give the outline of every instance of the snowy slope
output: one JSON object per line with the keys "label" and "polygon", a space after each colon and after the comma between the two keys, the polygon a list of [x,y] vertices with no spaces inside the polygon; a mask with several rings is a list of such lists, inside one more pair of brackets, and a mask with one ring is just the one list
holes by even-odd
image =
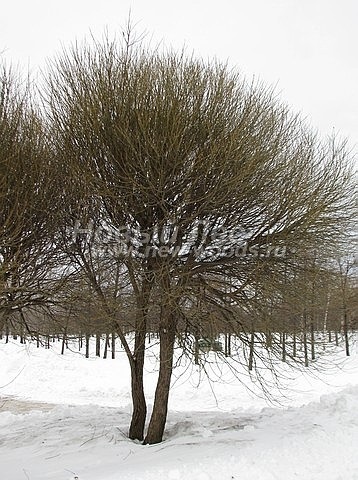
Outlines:
{"label": "snowy slope", "polygon": [[[237,381],[226,385],[219,382],[212,384],[204,380],[198,387],[199,368],[191,369],[185,364],[178,368],[177,374],[185,372],[173,385],[168,423],[164,443],[152,446],[143,446],[127,439],[126,434],[130,417],[129,374],[124,355],[119,352],[117,360],[87,359],[73,349],[61,357],[57,343],[51,351],[13,343],[5,345],[2,341],[0,348],[0,440],[1,480],[73,480],[77,474],[79,480],[147,480],[151,479],[188,480],[234,479],[285,480],[297,479],[314,480],[358,480],[358,358],[355,352],[340,368],[333,368],[323,381],[293,371],[286,384],[290,389],[290,398],[284,399],[285,407],[267,407],[264,400],[251,395]],[[151,402],[156,378],[153,358],[149,358],[146,389]],[[27,402],[13,401],[14,396]],[[221,375],[229,375],[222,367]],[[33,402],[49,402],[42,405]]]}

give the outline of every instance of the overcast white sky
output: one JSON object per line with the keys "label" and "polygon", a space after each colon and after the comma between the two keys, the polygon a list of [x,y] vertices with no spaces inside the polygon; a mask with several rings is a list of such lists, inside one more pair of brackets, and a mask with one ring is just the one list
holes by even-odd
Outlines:
{"label": "overcast white sky", "polygon": [[0,50],[7,59],[34,70],[43,65],[45,58],[60,50],[61,46],[88,35],[90,31],[100,37],[106,27],[112,32],[120,30],[126,22],[130,9],[133,20],[139,23],[137,30],[145,30],[157,40],[163,40],[166,44],[179,48],[186,44],[187,49],[207,58],[215,56],[235,65],[248,76],[254,75],[269,84],[275,85],[283,100],[291,105],[294,111],[300,111],[309,119],[310,123],[325,135],[335,132],[350,139],[350,145],[358,154],[358,2],[353,0],[191,0],[171,1],[167,0],[8,0],[1,3],[0,32]]}

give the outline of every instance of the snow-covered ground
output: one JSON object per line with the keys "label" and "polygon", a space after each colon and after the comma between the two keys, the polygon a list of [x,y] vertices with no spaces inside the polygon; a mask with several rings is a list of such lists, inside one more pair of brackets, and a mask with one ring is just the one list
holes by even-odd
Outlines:
{"label": "snow-covered ground", "polygon": [[[242,384],[234,379],[231,366],[209,367],[210,382],[203,374],[202,369],[183,360],[176,370],[171,393],[170,408],[164,442],[154,446],[143,446],[126,438],[130,417],[129,369],[123,352],[118,351],[116,359],[85,358],[74,345],[60,356],[60,344],[55,343],[49,351],[32,344],[21,345],[13,340],[8,344],[0,341],[0,480],[88,480],[182,480],[257,480],[358,480],[358,353],[356,347],[352,348],[352,356],[346,359],[340,349],[326,358],[327,373],[310,375],[291,370],[283,363],[281,369],[285,391],[279,396],[281,405],[269,405],[266,400],[247,390],[243,384],[250,382],[246,372],[242,371]],[[149,406],[153,399],[156,377],[155,346],[148,353],[146,383]],[[270,386],[272,397],[278,397],[280,392],[274,385]],[[250,384],[253,391],[259,392],[256,382]]]}

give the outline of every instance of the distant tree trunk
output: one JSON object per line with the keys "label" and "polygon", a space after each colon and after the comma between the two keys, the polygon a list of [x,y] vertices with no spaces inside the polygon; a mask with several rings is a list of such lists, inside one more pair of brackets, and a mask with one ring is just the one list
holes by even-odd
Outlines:
{"label": "distant tree trunk", "polygon": [[[325,334],[327,330],[328,318],[330,303],[330,293],[328,290],[326,306],[324,316],[324,321],[323,330],[324,334]],[[329,332],[329,337],[330,338],[330,331]],[[329,342],[332,340],[330,339],[329,340]]]}
{"label": "distant tree trunk", "polygon": [[198,338],[199,337],[195,336],[194,341],[194,361],[195,365],[199,365],[199,343]]}
{"label": "distant tree trunk", "polygon": [[266,348],[269,349],[272,347],[272,333],[270,329],[267,329],[265,336],[266,340]]}
{"label": "distant tree trunk", "polygon": [[97,331],[96,336],[96,356],[99,357],[100,357],[101,340],[101,336]]}
{"label": "distant tree trunk", "polygon": [[116,336],[115,332],[112,332],[111,335],[111,358],[114,359],[116,359],[115,358]]}
{"label": "distant tree trunk", "polygon": [[9,334],[10,334],[8,322],[6,320],[5,329],[6,343],[10,342],[9,341]]}
{"label": "distant tree trunk", "polygon": [[87,332],[85,335],[85,357],[88,358],[89,358],[89,350],[90,340],[90,336]]}
{"label": "distant tree trunk", "polygon": [[36,345],[38,349],[40,346],[39,332],[37,332],[36,335]]}
{"label": "distant tree trunk", "polygon": [[63,335],[62,345],[61,352],[62,356],[64,354],[66,339],[66,328]]}
{"label": "distant tree trunk", "polygon": [[297,353],[297,338],[296,325],[296,321],[294,321],[293,326],[293,347],[292,356],[295,357],[296,357]]}
{"label": "distant tree trunk", "polygon": [[67,345],[67,333],[69,320],[69,316],[68,315],[67,319],[63,335],[62,344],[61,353],[63,356],[65,348]]}
{"label": "distant tree trunk", "polygon": [[309,366],[308,355],[307,335],[307,333],[305,330],[303,333],[303,339],[304,355],[305,367],[307,367]]}
{"label": "distant tree trunk", "polygon": [[107,357],[109,342],[109,334],[107,331],[105,339],[105,343],[104,350],[103,359],[106,359]]}
{"label": "distant tree trunk", "polygon": [[304,355],[305,367],[309,367],[308,354],[307,335],[307,321],[306,312],[304,312],[304,323],[303,327],[304,327],[303,335],[303,339]]}
{"label": "distant tree trunk", "polygon": [[249,371],[252,371],[253,367],[254,351],[254,346],[255,336],[253,331],[251,334],[250,340],[249,355],[249,362],[248,367]]}
{"label": "distant tree trunk", "polygon": [[231,335],[230,333],[226,333],[225,336],[225,355],[226,357],[230,357],[231,355]]}
{"label": "distant tree trunk", "polygon": [[286,333],[284,332],[282,332],[282,361],[285,362],[286,362]]}
{"label": "distant tree trunk", "polygon": [[171,310],[170,306],[162,306],[160,328],[159,326],[160,344],[160,356],[159,375],[155,395],[153,410],[144,444],[153,444],[161,442],[163,435],[166,421],[171,378],[173,365],[173,360],[175,337],[176,330],[175,315]]}
{"label": "distant tree trunk", "polygon": [[24,328],[23,324],[21,324],[20,329],[20,342],[21,344],[25,344],[26,342],[25,337]]}
{"label": "distant tree trunk", "polygon": [[343,330],[345,342],[345,347],[346,355],[349,356],[350,356],[349,340],[348,329],[348,317],[346,307],[344,307],[343,324]]}
{"label": "distant tree trunk", "polygon": [[310,325],[311,335],[311,359],[314,360],[315,360],[315,340],[314,329],[314,325],[312,321]]}
{"label": "distant tree trunk", "polygon": [[335,345],[338,346],[339,344],[339,338],[337,328],[335,331]]}

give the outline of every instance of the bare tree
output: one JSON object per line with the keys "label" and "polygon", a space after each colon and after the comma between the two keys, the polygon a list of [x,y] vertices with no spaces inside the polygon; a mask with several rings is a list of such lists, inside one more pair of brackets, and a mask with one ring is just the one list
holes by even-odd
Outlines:
{"label": "bare tree", "polygon": [[[75,47],[54,62],[49,76],[47,98],[52,135],[59,162],[66,163],[74,187],[68,196],[76,199],[78,216],[95,201],[97,205],[95,220],[112,229],[121,247],[118,257],[136,300],[135,344],[132,350],[126,339],[124,332],[94,274],[82,257],[82,264],[99,298],[116,325],[131,366],[132,382],[133,416],[129,436],[143,440],[146,411],[143,383],[143,370],[148,313],[151,308],[158,312],[158,327],[160,339],[159,375],[152,415],[144,443],[161,442],[165,425],[173,362],[175,338],[185,330],[193,334],[205,326],[197,320],[206,316],[189,314],[199,306],[209,312],[214,324],[234,332],[244,328],[243,319],[253,312],[261,297],[274,302],[282,296],[287,282],[303,264],[300,260],[309,249],[319,248],[323,252],[337,240],[350,221],[352,192],[351,173],[344,146],[331,142],[322,145],[302,122],[274,97],[273,92],[260,85],[247,83],[240,75],[226,66],[168,52],[149,51],[140,43],[107,41]],[[80,218],[85,225],[90,218]]]}
{"label": "bare tree", "polygon": [[57,202],[55,181],[52,171],[51,157],[46,134],[42,126],[42,122],[31,101],[29,85],[23,83],[12,69],[2,65],[0,72],[0,317],[0,331],[3,324],[11,320],[26,324],[25,315],[27,309],[46,305],[50,300],[59,277],[54,273],[57,265],[53,245],[55,225],[55,214]]}

